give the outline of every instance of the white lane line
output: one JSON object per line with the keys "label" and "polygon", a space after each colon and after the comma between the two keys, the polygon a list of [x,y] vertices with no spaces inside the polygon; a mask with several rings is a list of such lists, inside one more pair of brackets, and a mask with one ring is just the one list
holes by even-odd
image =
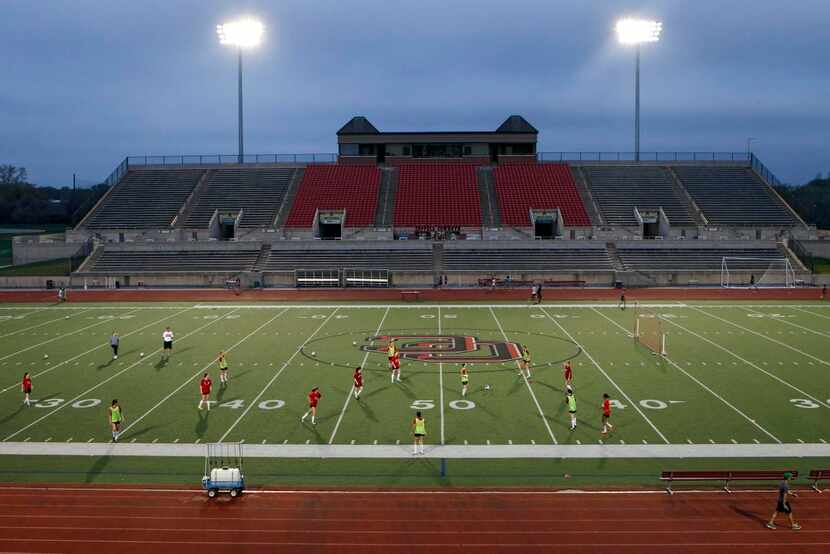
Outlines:
{"label": "white lane line", "polygon": [[[54,414],[97,389],[143,362],[143,358],[133,363],[92,387],[64,403],[15,432],[3,439],[3,443]],[[184,335],[179,341],[187,339],[190,336],[199,332],[203,329],[219,321],[225,316],[213,320]],[[160,347],[150,354],[152,355],[161,351]],[[234,310],[225,315],[230,315]]]}
{"label": "white lane line", "polygon": [[[201,373],[206,372],[216,361],[215,357],[204,366],[198,370],[178,387],[171,392],[139,417],[135,419],[120,432],[124,434],[169,399],[185,387],[193,384],[193,380]],[[231,352],[243,342],[252,336],[258,331],[266,326],[286,312],[287,308],[279,312],[273,317],[258,327],[253,331],[228,348],[223,351],[227,352]],[[234,312],[228,312],[224,317]]]}
{"label": "white lane line", "polygon": [[[664,359],[679,371],[728,406],[745,419],[775,441],[781,444],[781,441],[751,418],[745,413],[717,393],[704,383],[689,373],[669,357],[665,355]],[[618,327],[623,328],[617,322],[597,311],[603,317]],[[660,317],[661,321],[664,319]]]}
{"label": "white lane line", "polygon": [[282,366],[273,376],[242,413],[230,426],[217,442],[223,442],[225,439],[253,407],[288,366],[293,359],[301,352],[303,348],[331,319],[337,312],[340,308],[336,309],[327,317],[323,321],[302,343],[290,357],[286,360]]}
{"label": "white lane line", "polygon": [[[76,355],[49,368],[33,374],[33,378],[43,375],[86,355],[98,349],[110,346],[106,343],[92,348],[80,354]],[[176,317],[187,311],[195,309],[191,307],[152,322],[140,328],[121,336],[122,339],[130,336],[151,326],[156,325],[163,321]],[[4,393],[10,390],[17,390],[20,386],[20,382],[16,383],[0,390],[0,394]],[[89,364],[94,366],[94,361]]]}
{"label": "white lane line", "polygon": [[[98,322],[58,336],[54,338],[38,343],[12,353],[6,355],[0,358],[0,361],[7,359],[58,340],[61,340],[106,323],[113,324],[114,320],[106,319]],[[138,310],[131,310],[121,315],[129,315]]]}
{"label": "white lane line", "polygon": [[604,375],[609,382],[628,402],[641,416],[662,440],[667,444],[671,443],[664,435],[639,407],[637,403],[623,391],[620,387],[581,344],[554,318],[542,307],[538,306],[541,312],[551,321],[558,326],[560,330],[568,336],[573,343],[577,345],[598,370]]}
{"label": "white lane line", "polygon": [[[439,362],[439,392],[440,414],[440,443],[445,445],[445,432],[444,409],[443,365],[443,362]],[[438,310],[438,336],[442,335],[441,307],[439,305]]]}
{"label": "white lane line", "polygon": [[[522,378],[525,383],[528,390],[537,409],[547,431],[554,444],[558,444],[557,440],[553,432],[537,398],[527,378],[526,378],[522,372]],[[509,341],[509,339],[503,328],[492,307],[490,307],[489,310],[497,325],[505,341]],[[521,372],[521,367],[518,360],[515,361],[517,367]]]}
{"label": "white lane line", "polygon": [[[34,329],[41,327],[48,324],[53,323],[57,321],[66,321],[67,316],[61,316],[61,317],[43,322],[41,323],[24,328],[8,333],[1,335],[0,334],[0,338],[4,338],[12,336]],[[80,311],[76,316],[71,317],[78,317],[90,308],[85,308]]]}
{"label": "white lane line", "polygon": [[745,331],[758,336],[764,339],[777,344],[814,360],[825,365],[830,365],[830,362],[824,360],[778,340],[758,332],[726,319],[721,318],[715,315],[698,308],[692,308],[703,314],[723,322],[741,329]]}
{"label": "white lane line", "polygon": [[739,360],[745,364],[754,368],[782,384],[824,406],[830,408],[827,404],[814,396],[771,373],[754,363],[749,361],[733,351],[711,340],[688,328],[681,325],[670,319],[662,319],[667,322],[712,345]]}
{"label": "white lane line", "polygon": [[[352,381],[352,385],[346,396],[344,403],[330,437],[328,444],[333,444],[335,437],[343,418],[349,404],[350,400],[354,393],[354,384]],[[391,307],[387,306],[383,315],[375,332],[375,336],[379,335],[382,326],[389,312],[390,308]],[[361,367],[365,366],[367,360],[369,355],[369,350],[365,354],[361,363]]]}
{"label": "white lane line", "polygon": [[[782,318],[776,318],[774,321],[777,323],[783,323],[800,329],[804,331],[809,332],[821,336],[825,338],[830,338],[830,334],[829,334],[788,321]],[[765,313],[757,310],[742,306],[738,306],[742,309],[748,312],[762,315],[766,315]]]}

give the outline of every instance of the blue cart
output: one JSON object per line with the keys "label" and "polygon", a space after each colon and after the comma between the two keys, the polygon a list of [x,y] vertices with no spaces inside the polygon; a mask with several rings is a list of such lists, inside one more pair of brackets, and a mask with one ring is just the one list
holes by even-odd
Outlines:
{"label": "blue cart", "polygon": [[209,498],[213,498],[220,493],[229,493],[231,497],[236,497],[244,492],[245,486],[244,475],[242,471],[242,443],[222,444],[207,444],[207,450],[204,475],[202,479],[202,486],[207,491]]}

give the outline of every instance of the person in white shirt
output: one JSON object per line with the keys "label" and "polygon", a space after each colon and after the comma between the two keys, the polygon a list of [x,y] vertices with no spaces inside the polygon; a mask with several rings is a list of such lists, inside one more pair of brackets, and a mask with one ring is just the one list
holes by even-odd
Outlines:
{"label": "person in white shirt", "polygon": [[169,357],[172,352],[174,335],[169,326],[166,328],[162,335],[163,339],[163,350],[162,357]]}

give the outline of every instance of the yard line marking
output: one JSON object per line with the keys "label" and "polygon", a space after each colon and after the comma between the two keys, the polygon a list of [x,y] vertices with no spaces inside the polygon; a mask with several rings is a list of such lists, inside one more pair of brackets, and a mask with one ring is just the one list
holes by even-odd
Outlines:
{"label": "yard line marking", "polygon": [[[442,445],[445,444],[445,433],[444,410],[443,371],[443,362],[439,362],[439,391],[440,413],[440,441]],[[442,323],[441,308],[439,305],[438,310],[438,335],[442,336]]]}
{"label": "yard line marking", "polygon": [[[777,322],[783,323],[803,330],[826,338],[830,338],[830,334],[819,331],[790,322],[780,318],[775,320]],[[747,307],[739,306],[742,309],[751,313],[759,314],[764,315],[764,312],[757,311]]]}
{"label": "yard line marking", "polygon": [[[337,312],[339,308],[331,312],[323,321],[301,344],[274,375],[252,401],[219,439],[217,442],[221,443],[257,403],[264,394],[288,366],[294,358],[301,352],[303,348],[331,319]],[[279,316],[289,309],[287,308],[277,315]],[[266,324],[277,318],[275,317],[268,321]],[[238,344],[249,337],[244,337]],[[264,325],[254,331],[258,332]]]}
{"label": "yard line marking", "polygon": [[[518,370],[519,369],[522,375],[522,379],[525,383],[547,431],[554,444],[558,444],[557,440],[553,432],[537,398],[527,378],[525,377],[518,360],[514,361]],[[493,309],[490,306],[489,310],[493,317],[505,341],[510,341]]]}
{"label": "yard line marking", "polygon": [[[125,433],[133,427],[169,399],[185,387],[192,384],[194,379],[198,377],[199,373],[206,371],[216,362],[216,359],[212,359],[204,366],[196,372],[180,385],[139,417],[126,426],[122,433]],[[224,352],[231,352],[240,344],[264,327],[285,313],[288,309],[285,309],[258,327],[253,331],[228,348],[225,349]],[[223,317],[229,315],[234,312],[230,312]],[[214,321],[218,321],[221,317]]]}
{"label": "yard line marking", "polygon": [[695,444],[690,440],[692,439],[688,439],[687,437],[687,440],[688,444]]}
{"label": "yard line marking", "polygon": [[26,437],[23,442],[27,442],[31,440],[31,437]]}
{"label": "yard line marking", "polygon": [[92,443],[94,440],[94,438],[89,438],[91,439],[88,439],[87,443]]}
{"label": "yard line marking", "polygon": [[[79,395],[78,395],[57,407],[53,410],[30,423],[24,427],[3,439],[3,443],[31,427],[61,410],[67,406],[80,399],[134,367],[142,363],[144,359],[140,359],[119,371],[108,378],[100,382]],[[219,321],[226,316],[237,310],[233,310],[216,319],[212,320],[198,328],[184,335],[179,341],[183,340],[209,326]],[[150,354],[152,355],[161,351],[159,347]]]}
{"label": "yard line marking", "polygon": [[178,443],[180,439],[178,438],[177,438],[172,442],[174,443]]}
{"label": "yard line marking", "polygon": [[821,438],[818,440],[822,443],[826,444],[826,443],[825,439]]}
{"label": "yard line marking", "polygon": [[[329,440],[327,444],[333,444],[334,439],[349,404],[350,400],[354,393],[354,384],[352,381],[352,385],[346,396],[343,407],[341,410]],[[390,306],[387,306],[383,315],[375,332],[375,336],[379,335],[382,326],[390,310]],[[365,366],[369,353],[367,350],[361,363],[361,367]]]}
{"label": "yard line marking", "polygon": [[[201,442],[201,438],[197,438],[194,444],[199,444]],[[133,441],[135,440],[134,438]]]}
{"label": "yard line marking", "polygon": [[[92,348],[82,353],[72,357],[49,368],[32,375],[32,377],[38,377],[54,370],[61,366],[86,355],[100,348],[109,346],[108,342]],[[167,319],[175,317],[185,312],[194,309],[192,308],[185,308],[185,309],[166,317],[157,320],[138,329],[121,336],[121,338],[126,338],[146,328],[159,323]],[[0,394],[4,393],[10,390],[19,388],[20,383],[18,382],[1,390],[0,389]],[[90,365],[94,365],[95,362],[90,362]],[[74,365],[78,365],[77,361]]]}
{"label": "yard line marking", "polygon": [[738,444],[736,440],[734,439],[735,438],[731,439],[731,442],[734,444]]}
{"label": "yard line marking", "polygon": [[[10,358],[46,344],[75,335],[81,332],[106,323],[112,324],[113,320],[106,319],[93,324],[68,333],[64,333],[59,335],[54,338],[35,344],[10,354],[0,357],[0,360],[4,360]],[[128,315],[138,310],[133,309],[121,315]]]}
{"label": "yard line marking", "polygon": [[667,444],[671,443],[665,436],[654,424],[639,407],[637,403],[632,400],[610,376],[580,343],[576,341],[574,337],[554,318],[542,307],[538,306],[541,312],[551,321],[558,326],[560,330],[566,334],[582,351],[586,356],[594,365],[642,417],[663,441]]}
{"label": "yard line marking", "polygon": [[757,439],[753,439],[753,440],[756,444],[760,444],[760,441]]}
{"label": "yard line marking", "polygon": [[[41,323],[12,332],[0,335],[0,339],[1,338],[9,337],[21,333],[58,321],[65,321],[67,316],[63,316],[58,318],[51,320],[46,321]],[[85,308],[75,315],[80,315],[90,308]],[[28,313],[23,315],[29,315]]]}
{"label": "yard line marking", "polygon": [[711,444],[715,444],[715,441],[711,439],[709,439],[709,441]]}
{"label": "yard line marking", "polygon": [[155,438],[150,442],[154,444],[158,442],[158,438]]}
{"label": "yard line marking", "polygon": [[709,313],[699,308],[692,308],[710,317],[739,328],[765,339],[785,347],[793,351],[817,361],[825,365],[830,365],[830,362],[824,360],[778,340],[764,334],[742,326],[729,320],[724,319]]}
{"label": "yard line marking", "polygon": [[797,440],[799,443],[804,444],[804,441],[802,439],[798,438]]}
{"label": "yard line marking", "polygon": [[799,311],[818,317],[825,319],[830,319],[830,317],[821,314],[815,313],[805,309],[799,307],[793,306],[791,306],[791,310],[792,309]]}
{"label": "yard line marking", "polygon": [[[782,443],[779,439],[773,435],[745,413],[725,399],[704,383],[689,373],[669,357],[665,355],[664,359],[679,371],[695,382],[702,388],[706,390],[725,404],[731,408],[737,413],[767,435],[777,442]],[[617,322],[598,312],[597,312],[613,324],[621,327]],[[665,321],[665,319],[660,317],[661,321]]]}
{"label": "yard line marking", "polygon": [[[662,319],[665,321],[684,330],[685,331],[703,340],[736,358],[746,364],[769,376],[769,377],[809,398],[823,406],[830,408],[826,403],[786,381],[762,368],[758,365],[744,358],[730,349],[702,336],[694,331],[683,326],[672,320],[666,319]],[[734,361],[732,365],[737,365]]]}

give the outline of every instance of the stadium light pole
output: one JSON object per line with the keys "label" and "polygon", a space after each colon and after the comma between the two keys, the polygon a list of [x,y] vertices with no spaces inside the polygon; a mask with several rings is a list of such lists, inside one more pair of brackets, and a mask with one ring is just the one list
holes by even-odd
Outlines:
{"label": "stadium light pole", "polygon": [[641,43],[658,42],[662,29],[662,23],[657,21],[627,18],[617,21],[616,30],[619,43],[625,45],[634,45],[636,49],[635,78],[635,160],[640,161],[640,55]]}
{"label": "stadium light pole", "polygon": [[242,81],[243,77],[242,66],[242,55],[243,49],[255,47],[260,44],[264,33],[264,26],[260,21],[249,18],[245,18],[217,25],[216,30],[221,44],[236,47],[238,60],[238,160],[241,165],[244,161],[243,116],[243,102]]}

